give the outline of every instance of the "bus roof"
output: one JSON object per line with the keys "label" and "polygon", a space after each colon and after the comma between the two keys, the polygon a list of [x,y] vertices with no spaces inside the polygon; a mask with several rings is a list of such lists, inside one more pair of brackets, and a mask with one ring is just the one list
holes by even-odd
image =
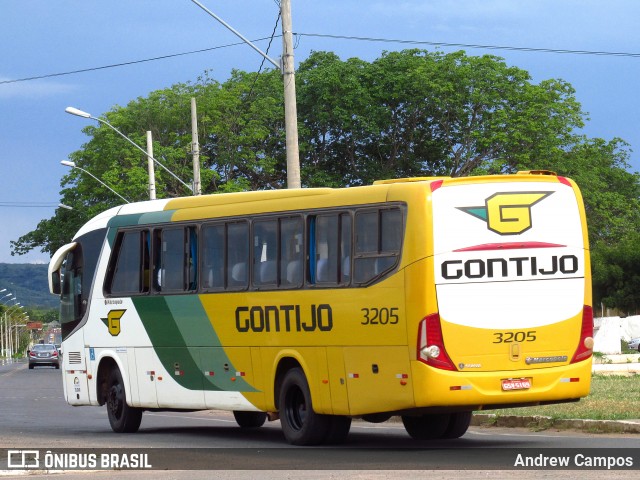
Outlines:
{"label": "bus roof", "polygon": [[[462,177],[418,177],[378,180],[373,185],[342,188],[317,188],[266,190],[205,195],[146,201],[131,203],[112,208],[98,215],[86,223],[75,236],[107,226],[112,218],[128,215],[150,215],[140,223],[156,223],[160,221],[176,221],[284,211],[320,207],[344,206],[371,203],[380,203],[389,200],[392,191],[422,189],[434,190],[444,186],[492,182],[525,181],[539,182],[543,181],[569,183],[566,179],[557,176],[554,172],[540,171],[524,171],[514,175],[501,175]],[[393,194],[393,198],[398,198],[397,194]]]}

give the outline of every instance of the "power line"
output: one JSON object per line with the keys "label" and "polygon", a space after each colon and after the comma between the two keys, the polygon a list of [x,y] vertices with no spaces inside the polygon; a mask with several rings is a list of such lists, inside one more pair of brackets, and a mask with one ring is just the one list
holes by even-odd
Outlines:
{"label": "power line", "polygon": [[531,47],[523,47],[492,45],[439,42],[395,39],[338,35],[311,33],[295,33],[295,35],[300,36],[348,40],[352,40],[382,43],[393,43],[417,45],[422,45],[471,48],[482,49],[499,50],[533,52],[546,53],[584,55],[625,57],[640,58],[640,53],[600,51],[563,49],[558,49]]}
{"label": "power line", "polygon": [[[6,84],[22,82],[75,74],[96,71],[113,68],[132,65],[161,60],[183,56],[212,51],[239,45],[244,45],[243,41],[234,43],[191,51],[166,55],[144,59],[124,62],[95,67],[86,68],[63,72],[54,73],[9,80],[4,80],[0,81],[0,84]],[[270,39],[270,37],[266,37],[254,40],[256,42]]]}
{"label": "power line", "polygon": [[[309,37],[381,43],[390,43],[410,45],[423,45],[447,47],[528,52],[579,55],[640,58],[640,53],[563,49],[557,49],[533,47],[522,47],[502,45],[475,44],[440,42],[421,40],[411,40],[353,36],[298,32],[293,34],[297,37]],[[0,80],[0,85],[22,82],[95,71],[156,61],[207,52],[240,45],[244,45],[244,41],[234,43],[179,53],[164,55],[145,59],[123,62],[101,66],[47,74],[7,80]],[[257,42],[267,40],[271,41],[275,38],[281,37],[283,35],[274,35],[253,40],[251,42]]]}
{"label": "power line", "polygon": [[[266,50],[265,54],[268,55],[273,40],[276,36],[276,30],[280,20],[281,14],[280,10],[278,10],[278,14],[276,20],[273,31]],[[260,66],[252,84],[247,98],[251,98],[253,90],[260,75],[266,59],[267,58],[263,56]]]}

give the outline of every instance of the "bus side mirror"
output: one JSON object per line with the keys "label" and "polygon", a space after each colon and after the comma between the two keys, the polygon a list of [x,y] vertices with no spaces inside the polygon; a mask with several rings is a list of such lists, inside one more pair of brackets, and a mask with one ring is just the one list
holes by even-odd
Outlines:
{"label": "bus side mirror", "polygon": [[51,273],[51,284],[50,282],[51,289],[50,289],[52,294],[60,295],[61,293],[61,285],[60,270]]}

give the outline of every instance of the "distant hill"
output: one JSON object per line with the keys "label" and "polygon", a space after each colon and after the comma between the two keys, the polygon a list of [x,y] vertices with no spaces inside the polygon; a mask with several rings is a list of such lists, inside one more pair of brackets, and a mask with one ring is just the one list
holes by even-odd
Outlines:
{"label": "distant hill", "polygon": [[59,297],[48,293],[47,264],[14,264],[0,263],[0,290],[6,289],[6,291],[0,294],[0,298],[10,292],[16,296],[18,302],[26,308],[56,308],[59,304]]}

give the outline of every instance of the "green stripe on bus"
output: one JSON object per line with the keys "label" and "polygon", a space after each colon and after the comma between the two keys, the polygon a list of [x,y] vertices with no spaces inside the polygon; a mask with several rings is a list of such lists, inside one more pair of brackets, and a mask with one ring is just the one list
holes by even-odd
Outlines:
{"label": "green stripe on bus", "polygon": [[190,390],[227,391],[253,392],[257,391],[242,378],[235,378],[236,369],[222,347],[219,339],[197,295],[161,296],[135,297],[131,298],[154,348],[163,366],[181,386]]}

